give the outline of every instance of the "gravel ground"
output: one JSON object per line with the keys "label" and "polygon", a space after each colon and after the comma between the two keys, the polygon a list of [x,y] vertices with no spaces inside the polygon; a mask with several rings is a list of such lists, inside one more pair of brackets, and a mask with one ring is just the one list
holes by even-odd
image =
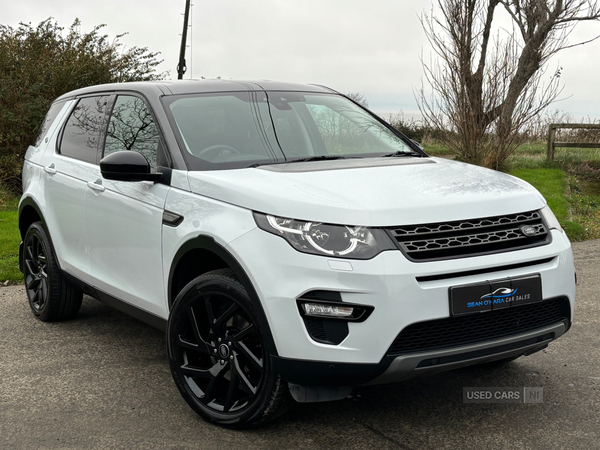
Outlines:
{"label": "gravel ground", "polygon": [[[78,319],[63,323],[44,324],[32,317],[22,286],[0,287],[0,449],[159,449],[232,448],[236,449],[339,448],[389,448],[412,449],[447,448],[526,449],[600,449],[600,302],[600,241],[589,241],[573,245],[579,279],[575,323],[570,331],[544,351],[518,360],[500,369],[470,368],[412,380],[400,384],[356,389],[350,397],[342,401],[318,404],[299,404],[286,415],[271,425],[252,431],[224,430],[206,423],[194,414],[179,396],[169,373],[163,334],[86,296]],[[462,399],[463,386],[543,387],[543,404],[465,404]]]}

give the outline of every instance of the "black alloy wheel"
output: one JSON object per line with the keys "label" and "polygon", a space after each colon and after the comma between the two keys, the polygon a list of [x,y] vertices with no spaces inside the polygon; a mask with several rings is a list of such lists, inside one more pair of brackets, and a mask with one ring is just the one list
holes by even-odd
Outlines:
{"label": "black alloy wheel", "polygon": [[46,252],[41,237],[38,233],[29,233],[24,246],[24,279],[30,304],[33,311],[38,313],[42,311],[47,303],[49,288],[48,281]]}
{"label": "black alloy wheel", "polygon": [[269,357],[250,301],[243,287],[229,269],[221,269],[200,276],[187,285],[177,297],[168,322],[168,348],[171,370],[175,381],[183,397],[196,412],[211,421],[227,427],[243,427],[263,423],[274,418],[286,409],[289,402],[289,394],[286,383],[271,373]]}
{"label": "black alloy wheel", "polygon": [[59,268],[48,234],[40,222],[35,222],[29,228],[25,236],[22,256],[25,287],[30,306],[35,316],[43,321],[57,321],[72,318],[77,314],[81,306],[83,292],[66,282]]}

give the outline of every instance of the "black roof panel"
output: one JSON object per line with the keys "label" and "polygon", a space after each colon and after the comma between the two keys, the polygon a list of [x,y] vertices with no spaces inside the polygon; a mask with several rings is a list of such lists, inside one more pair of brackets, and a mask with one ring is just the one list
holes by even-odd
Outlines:
{"label": "black roof panel", "polygon": [[149,96],[174,95],[219,92],[250,91],[259,90],[275,90],[309,92],[329,93],[334,91],[323,86],[270,81],[271,80],[247,81],[212,79],[188,80],[150,81],[104,84],[92,86],[69,92],[60,97],[65,99],[80,96],[104,92],[125,91],[134,91]]}

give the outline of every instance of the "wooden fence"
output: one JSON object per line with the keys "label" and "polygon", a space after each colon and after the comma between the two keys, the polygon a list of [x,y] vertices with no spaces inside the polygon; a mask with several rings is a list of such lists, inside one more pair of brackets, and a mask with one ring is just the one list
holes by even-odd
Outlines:
{"label": "wooden fence", "polygon": [[600,148],[600,143],[584,143],[562,142],[555,142],[556,130],[560,128],[569,129],[595,129],[600,130],[600,124],[550,124],[548,130],[547,153],[547,159],[552,160],[554,159],[554,149],[557,147],[586,148]]}

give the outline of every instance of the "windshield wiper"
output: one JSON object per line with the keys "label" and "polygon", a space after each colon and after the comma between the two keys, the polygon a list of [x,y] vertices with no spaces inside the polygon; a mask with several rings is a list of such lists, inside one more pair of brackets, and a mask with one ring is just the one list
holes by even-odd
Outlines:
{"label": "windshield wiper", "polygon": [[301,162],[324,161],[325,160],[335,160],[351,158],[361,158],[358,156],[347,156],[325,155],[316,156],[282,161],[272,162],[258,163],[254,163],[246,167],[255,168],[264,165],[275,165],[292,163]]}
{"label": "windshield wiper", "polygon": [[304,158],[290,160],[285,162],[291,163],[300,162],[308,162],[315,161],[330,160],[345,159],[345,157],[344,156],[324,155],[319,155],[321,156],[316,156]]}
{"label": "windshield wiper", "polygon": [[395,151],[397,152],[387,153],[389,154],[384,154],[383,157],[406,157],[410,156],[415,157],[424,157],[426,156],[422,154],[417,152],[413,152]]}

